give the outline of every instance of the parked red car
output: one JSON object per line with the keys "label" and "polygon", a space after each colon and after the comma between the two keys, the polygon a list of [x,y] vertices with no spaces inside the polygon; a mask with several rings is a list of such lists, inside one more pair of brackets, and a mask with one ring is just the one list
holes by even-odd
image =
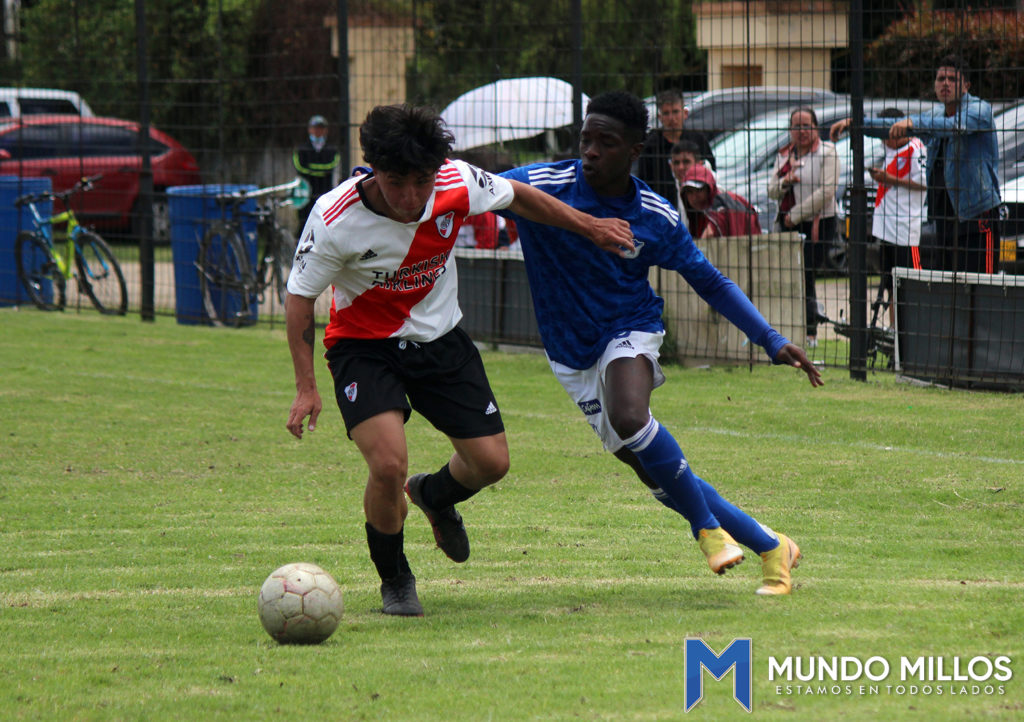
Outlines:
{"label": "parked red car", "polygon": [[[0,124],[0,174],[28,177],[50,177],[54,191],[68,190],[83,176],[102,174],[93,191],[76,196],[73,202],[74,209],[82,222],[101,229],[129,230],[137,237],[141,230],[140,182],[141,152],[138,123],[112,118],[63,115],[22,116]],[[169,186],[200,184],[199,167],[194,157],[178,141],[151,126],[149,136],[154,190],[154,234],[157,241],[169,241],[169,223],[165,190]]]}

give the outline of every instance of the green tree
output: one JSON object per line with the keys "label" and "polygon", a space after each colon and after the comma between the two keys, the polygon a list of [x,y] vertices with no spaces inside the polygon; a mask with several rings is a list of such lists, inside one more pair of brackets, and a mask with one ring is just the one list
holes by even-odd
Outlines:
{"label": "green tree", "polygon": [[135,93],[123,79],[135,80],[134,43],[134,13],[132,4],[117,0],[94,0],[88,4],[74,0],[39,0],[23,7],[21,13],[20,62],[11,68],[9,81],[27,86],[58,87],[77,91],[101,114],[126,102],[129,92]]}
{"label": "green tree", "polygon": [[960,55],[973,68],[971,93],[994,100],[1019,98],[1022,93],[1022,80],[1019,70],[1024,64],[1024,18],[1015,11],[966,11],[914,12],[895,23],[865,50],[865,65],[873,70],[866,76],[865,93],[881,97],[911,97],[932,98],[936,62],[947,54]]}
{"label": "green tree", "polygon": [[[244,129],[253,104],[257,102],[246,86],[249,54],[245,53],[257,7],[246,0],[146,0],[148,73],[151,83],[152,123],[171,131],[192,148],[218,148],[221,142],[219,128],[230,125]],[[135,4],[124,0],[38,0],[21,10],[21,60],[9,68],[10,80],[26,86],[63,87],[82,94],[97,113],[130,118],[139,117]]]}

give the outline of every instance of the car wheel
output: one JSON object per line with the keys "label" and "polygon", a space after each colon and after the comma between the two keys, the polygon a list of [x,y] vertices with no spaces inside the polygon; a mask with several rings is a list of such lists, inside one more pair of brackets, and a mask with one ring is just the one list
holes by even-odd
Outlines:
{"label": "car wheel", "polygon": [[829,270],[845,275],[849,272],[848,263],[846,242],[840,239],[836,239],[826,253],[826,263]]}

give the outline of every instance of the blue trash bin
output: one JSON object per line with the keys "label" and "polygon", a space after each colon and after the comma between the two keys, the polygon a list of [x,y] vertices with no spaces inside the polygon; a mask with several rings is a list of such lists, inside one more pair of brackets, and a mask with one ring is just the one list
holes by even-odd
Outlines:
{"label": "blue trash bin", "polygon": [[[175,281],[175,306],[177,322],[181,324],[200,324],[209,322],[203,301],[199,280],[199,271],[196,265],[200,244],[208,228],[213,222],[231,218],[232,206],[218,203],[216,196],[227,193],[256,190],[256,185],[213,184],[209,185],[176,186],[167,188],[171,243]],[[213,298],[219,309],[222,305],[228,313],[247,307],[247,323],[255,323],[258,315],[258,300],[255,293],[245,300],[236,292],[227,292],[237,297]],[[243,236],[252,270],[256,268],[257,256],[256,222],[254,218],[243,219]],[[256,201],[248,198],[240,207],[243,212],[256,211]]]}
{"label": "blue trash bin", "polygon": [[[15,257],[15,244],[18,233],[22,230],[30,230],[34,228],[30,211],[27,207],[18,208],[13,204],[17,197],[30,193],[49,192],[52,187],[50,178],[24,178],[16,176],[0,176],[0,306],[12,305],[30,302],[28,297],[19,279]],[[52,203],[48,201],[36,205],[43,217],[48,217],[52,210]]]}

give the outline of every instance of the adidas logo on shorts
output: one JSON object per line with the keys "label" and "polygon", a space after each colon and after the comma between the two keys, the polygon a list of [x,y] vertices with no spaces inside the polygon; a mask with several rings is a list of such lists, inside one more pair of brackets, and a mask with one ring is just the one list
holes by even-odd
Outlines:
{"label": "adidas logo on shorts", "polygon": [[490,415],[498,412],[498,410],[496,406],[493,402],[489,402],[489,403],[485,410],[485,415]]}
{"label": "adidas logo on shorts", "polygon": [[615,347],[616,349],[621,348],[628,348],[633,349],[634,347],[628,339],[618,343]]}

